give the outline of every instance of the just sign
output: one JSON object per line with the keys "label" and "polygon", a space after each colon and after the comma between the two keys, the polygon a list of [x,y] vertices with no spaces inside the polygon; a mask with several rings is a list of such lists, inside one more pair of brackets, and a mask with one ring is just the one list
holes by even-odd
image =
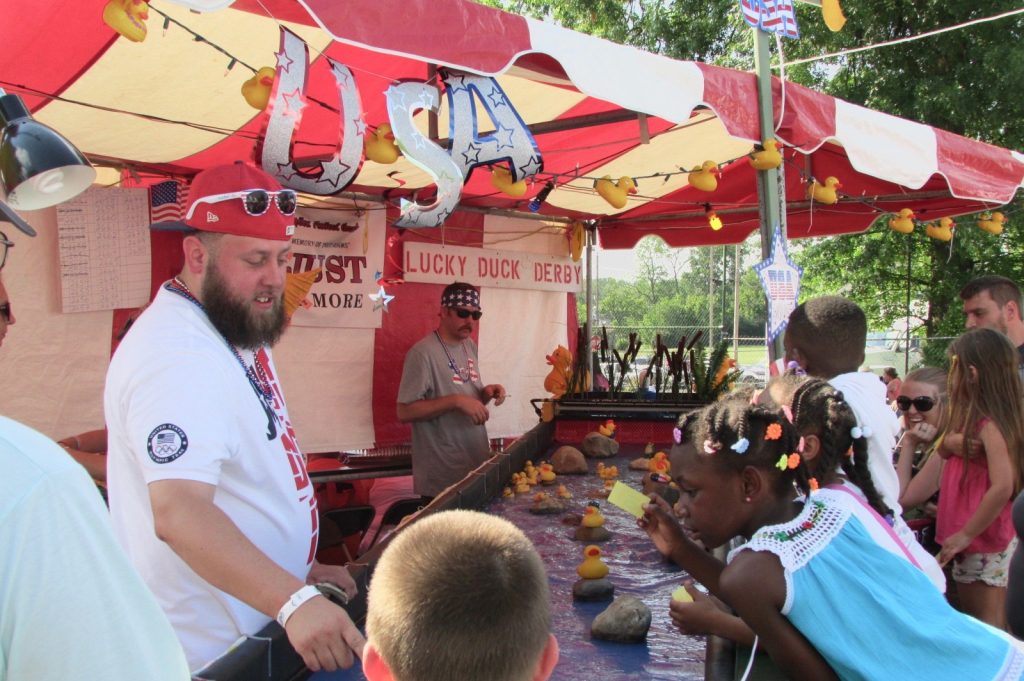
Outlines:
{"label": "just sign", "polygon": [[[384,92],[389,120],[397,144],[408,160],[432,176],[438,189],[433,203],[425,205],[403,199],[397,227],[436,227],[442,225],[458,204],[464,182],[476,167],[497,164],[506,164],[513,182],[536,175],[544,166],[535,140],[495,78],[444,70],[440,74],[449,108],[449,129],[447,150],[417,130],[413,116],[420,111],[438,112],[441,93],[438,87],[422,82],[407,81],[394,84]],[[353,181],[363,161],[363,143],[366,130],[361,100],[354,76],[349,68],[327,58],[337,86],[340,105],[338,143],[332,155],[313,172],[299,170],[293,159],[294,138],[305,106],[309,55],[308,45],[297,35],[282,27],[276,74],[261,156],[262,167],[287,187],[321,196],[338,193]],[[495,131],[481,136],[477,118],[477,103],[490,119]]]}

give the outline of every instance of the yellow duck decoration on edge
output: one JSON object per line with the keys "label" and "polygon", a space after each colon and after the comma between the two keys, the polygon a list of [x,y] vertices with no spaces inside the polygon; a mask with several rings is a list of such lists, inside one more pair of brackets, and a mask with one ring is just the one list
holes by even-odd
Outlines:
{"label": "yellow duck decoration on edge", "polygon": [[823,185],[815,179],[808,185],[807,196],[816,202],[826,205],[833,205],[838,202],[838,195],[837,190],[843,187],[837,178],[833,176],[828,176]]}
{"label": "yellow duck decoration on edge", "polygon": [[521,197],[527,192],[527,183],[525,178],[518,181],[513,181],[512,175],[510,170],[502,166],[495,166],[492,170],[490,179],[493,187],[505,194],[512,197]]}
{"label": "yellow duck decoration on edge", "polygon": [[260,111],[265,110],[268,104],[277,71],[272,67],[261,67],[253,76],[242,84],[240,90],[243,97],[250,106]]}
{"label": "yellow duck decoration on edge", "polygon": [[998,235],[1002,233],[1006,219],[1004,215],[1000,212],[994,212],[990,214],[984,214],[980,216],[977,222],[977,226],[984,231],[994,235]]}
{"label": "yellow duck decoration on edge", "polygon": [[603,526],[606,521],[600,511],[598,503],[591,501],[584,509],[583,516],[580,523],[582,527],[595,528]]}
{"label": "yellow duck decoration on edge", "polygon": [[565,393],[568,388],[572,373],[573,354],[563,346],[559,345],[551,354],[545,357],[547,364],[553,367],[545,378],[544,383],[544,389],[549,392],[557,399]]}
{"label": "yellow duck decoration on edge", "polygon": [[600,579],[606,577],[609,571],[608,567],[601,559],[601,551],[599,547],[595,545],[588,545],[583,550],[584,559],[577,568],[577,574],[584,579]]}
{"label": "yellow duck decoration on edge", "polygon": [[783,159],[781,151],[778,150],[778,143],[776,139],[771,138],[764,141],[762,145],[757,145],[754,150],[748,156],[748,161],[753,168],[757,170],[767,170],[778,168],[782,163]]}
{"label": "yellow duck decoration on edge", "polygon": [[608,419],[605,423],[598,426],[597,432],[605,437],[614,438],[615,433],[616,429],[616,425],[612,419]]}
{"label": "yellow duck decoration on edge", "polygon": [[368,131],[364,140],[364,151],[367,159],[385,165],[394,163],[400,157],[401,153],[392,133],[391,126],[387,123],[382,123],[372,131]]}
{"label": "yellow duck decoration on edge", "polygon": [[595,181],[594,187],[598,194],[615,209],[620,209],[625,207],[628,195],[637,193],[636,184],[632,178],[627,176],[620,177],[618,181],[613,183],[611,176],[607,175],[602,178]]}
{"label": "yellow duck decoration on edge", "polygon": [[926,227],[926,232],[927,236],[941,241],[947,242],[952,240],[953,234],[956,224],[951,218],[943,218],[937,223],[929,223]]}
{"label": "yellow duck decoration on edge", "polygon": [[914,228],[914,221],[915,215],[912,210],[908,208],[900,209],[899,214],[889,219],[888,225],[891,229],[902,234],[909,234],[913,232]]}
{"label": "yellow duck decoration on edge", "polygon": [[149,5],[143,0],[110,0],[103,9],[102,20],[112,29],[122,36],[134,42],[143,42],[147,35],[147,28],[144,22],[148,19]]}
{"label": "yellow duck decoration on edge", "polygon": [[700,166],[694,166],[688,176],[689,184],[698,190],[706,192],[712,192],[716,190],[718,186],[718,180],[716,176],[719,172],[718,165],[713,161],[707,160]]}

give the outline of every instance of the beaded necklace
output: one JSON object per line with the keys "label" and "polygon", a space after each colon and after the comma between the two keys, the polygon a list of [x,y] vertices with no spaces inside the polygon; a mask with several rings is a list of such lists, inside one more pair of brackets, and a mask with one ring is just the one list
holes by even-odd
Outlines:
{"label": "beaded necklace", "polygon": [[[452,369],[454,375],[459,377],[462,381],[468,383],[472,377],[471,367],[463,368],[458,365],[449,351],[447,346],[441,338],[437,330],[434,331],[435,336],[442,347],[448,359],[450,368]],[[466,357],[468,364],[469,360],[468,352],[463,342],[462,347],[463,353]]]}
{"label": "beaded necklace", "polygon": [[[264,404],[270,401],[272,396],[272,390],[269,378],[254,353],[253,364],[249,365],[245,362],[237,348],[233,345],[218,331],[218,335],[222,338],[244,371],[253,389]],[[203,314],[207,314],[204,306],[192,293],[180,278],[176,277],[164,285],[167,290],[184,298],[195,305]]]}

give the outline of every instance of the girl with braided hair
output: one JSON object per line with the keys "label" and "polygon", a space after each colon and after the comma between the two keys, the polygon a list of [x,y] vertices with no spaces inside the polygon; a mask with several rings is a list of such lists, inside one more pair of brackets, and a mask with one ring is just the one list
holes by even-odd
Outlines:
{"label": "girl with braided hair", "polygon": [[[686,525],[710,549],[739,536],[748,541],[730,552],[724,565],[690,542],[664,503],[648,504],[640,523],[658,546],[737,611],[789,679],[836,679],[927,678],[931,681],[974,679],[1020,679],[1024,674],[1024,645],[1000,631],[954,610],[921,571],[912,566],[906,550],[877,511],[846,491],[828,487],[836,481],[834,470],[819,465],[816,477],[807,466],[796,428],[781,411],[724,401],[701,410],[690,425],[693,439],[672,449],[673,473],[680,488]],[[808,390],[800,407],[807,408],[815,394]],[[798,499],[794,487],[805,495]]]}

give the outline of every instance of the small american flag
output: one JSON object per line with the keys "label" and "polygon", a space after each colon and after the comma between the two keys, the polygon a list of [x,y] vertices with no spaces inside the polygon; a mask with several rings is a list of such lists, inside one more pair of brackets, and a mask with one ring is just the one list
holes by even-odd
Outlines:
{"label": "small american flag", "polygon": [[186,184],[179,180],[169,180],[155,184],[150,187],[151,199],[151,222],[172,221],[182,219],[185,213],[188,189]]}
{"label": "small american flag", "polygon": [[761,8],[760,28],[766,32],[778,34],[790,38],[799,38],[799,31],[794,8],[792,0],[759,0]]}
{"label": "small american flag", "polygon": [[760,26],[761,4],[760,0],[740,0],[740,4],[743,16],[746,22],[752,27],[756,28]]}

